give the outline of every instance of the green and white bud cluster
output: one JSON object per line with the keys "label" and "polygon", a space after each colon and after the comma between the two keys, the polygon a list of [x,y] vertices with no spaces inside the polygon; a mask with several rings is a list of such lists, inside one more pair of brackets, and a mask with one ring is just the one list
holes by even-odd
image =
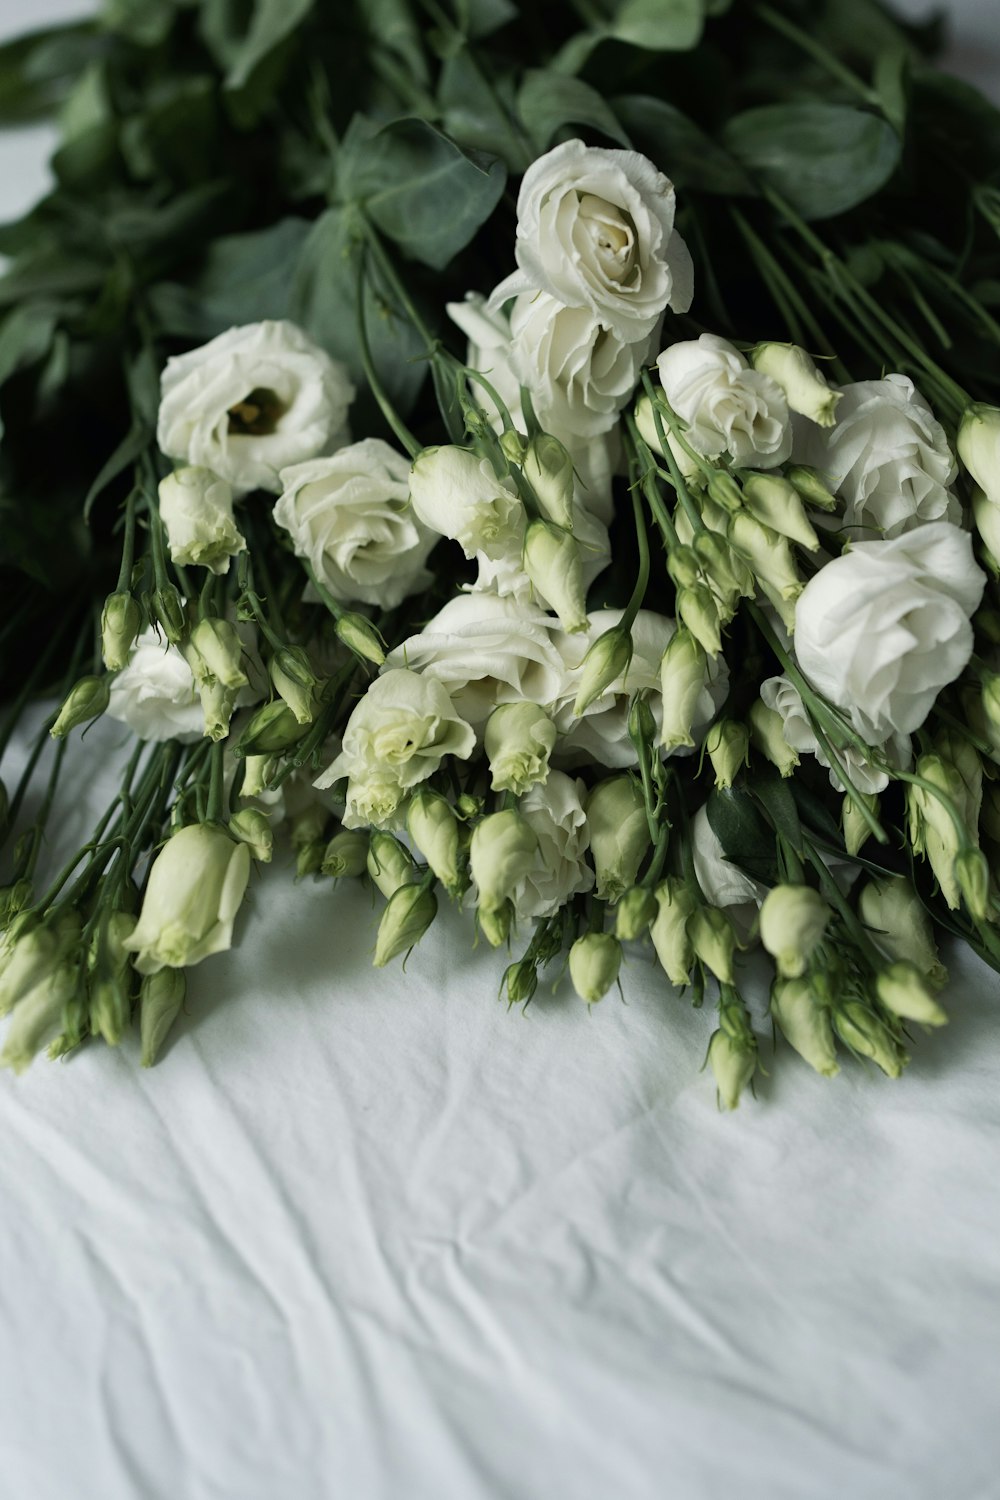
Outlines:
{"label": "green and white bud cluster", "polygon": [[752,1082],[758,1064],[758,1043],[745,1006],[729,985],[725,985],[719,1008],[719,1027],[710,1038],[707,1059],[715,1079],[719,1104],[723,1109],[731,1111],[738,1107],[743,1092]]}

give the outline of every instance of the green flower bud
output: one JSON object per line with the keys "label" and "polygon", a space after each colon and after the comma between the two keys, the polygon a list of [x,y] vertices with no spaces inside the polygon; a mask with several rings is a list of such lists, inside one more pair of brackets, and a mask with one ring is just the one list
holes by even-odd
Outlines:
{"label": "green flower bud", "polygon": [[367,618],[357,612],[345,611],[337,619],[335,631],[342,643],[358,657],[380,667],[385,662],[385,653],[384,644],[377,630]]}
{"label": "green flower bud", "polygon": [[0,1016],[8,1013],[72,954],[79,940],[80,920],[76,912],[69,912],[55,921],[33,921],[27,913],[14,919],[0,944]]}
{"label": "green flower bud", "polygon": [[549,773],[549,758],[557,738],[557,730],[549,714],[530,700],[499,705],[490,715],[484,733],[484,746],[491,770],[491,783],[494,791],[509,790],[520,796],[532,786],[546,781]]}
{"label": "green flower bud", "polygon": [[988,553],[988,562],[991,571],[995,574],[1000,570],[1000,487],[995,492],[997,498],[993,498],[980,489],[974,491],[972,499],[973,520]]}
{"label": "green flower bud", "polygon": [[794,601],[802,591],[803,584],[787,537],[780,535],[771,527],[763,524],[747,511],[743,511],[731,519],[728,538],[736,550],[744,557],[759,580],[770,585],[785,602]]}
{"label": "green flower bud", "polygon": [[473,878],[478,886],[478,904],[481,911],[495,911],[505,904],[516,885],[533,866],[537,857],[538,841],[535,832],[523,817],[514,809],[506,809],[487,816],[473,830],[470,846],[470,861]]}
{"label": "green flower bud", "polygon": [[637,402],[634,413],[636,425],[643,440],[655,455],[663,456],[663,451],[655,421],[653,405],[648,395],[643,395]]}
{"label": "green flower bud", "polygon": [[242,668],[243,644],[235,626],[225,619],[213,617],[199,620],[193,628],[184,653],[200,686],[207,678],[234,692],[247,686],[248,680]]}
{"label": "green flower bud", "polygon": [[342,829],[328,841],[321,866],[322,873],[335,879],[360,877],[367,869],[370,838],[359,830],[346,830]]}
{"label": "green flower bud", "polygon": [[990,871],[986,857],[980,849],[968,846],[956,856],[954,862],[954,875],[959,889],[974,920],[978,922],[990,921],[992,913],[992,902],[990,892]]}
{"label": "green flower bud", "polygon": [[249,880],[250,854],[246,846],[235,842],[219,824],[205,823],[182,827],[169,838],[156,857],[150,870],[138,924],[124,945],[135,954],[134,964],[140,974],[152,974],[163,968],[183,968],[231,947],[233,926]]}
{"label": "green flower bud", "polygon": [[701,560],[693,545],[678,545],[671,548],[667,556],[667,568],[669,575],[677,588],[695,588],[703,582],[703,568]]}
{"label": "green flower bud", "polygon": [[110,671],[119,671],[127,665],[131,648],[139,633],[142,623],[142,611],[131,594],[125,591],[116,591],[107,597],[101,616],[102,655],[105,666]]}
{"label": "green flower bud", "polygon": [[467,792],[461,794],[456,801],[455,808],[456,816],[462,821],[467,823],[480,817],[484,809],[485,803],[483,798]]}
{"label": "green flower bud", "polygon": [[838,505],[837,498],[821,480],[815,470],[806,466],[798,465],[786,469],[785,476],[793,485],[803,500],[814,507],[829,512],[836,510]]}
{"label": "green flower bud", "polygon": [[420,788],[411,797],[407,810],[407,827],[414,842],[423,855],[434,874],[452,896],[458,895],[462,888],[459,823],[450,805],[442,795],[427,788]]}
{"label": "green flower bud", "polygon": [[634,882],[651,843],[642,790],[632,776],[620,775],[603,780],[591,792],[586,804],[586,812],[591,854],[595,868],[597,896],[614,904]]}
{"label": "green flower bud", "polygon": [[32,897],[32,885],[30,880],[23,878],[5,887],[0,887],[0,929],[6,928],[22,911],[30,905]]}
{"label": "green flower bud", "polygon": [[699,532],[693,539],[694,551],[713,588],[729,609],[735,608],[740,598],[753,596],[754,589],[753,576],[743,560],[736,555],[724,537],[713,531]]}
{"label": "green flower bud", "polygon": [[245,798],[256,797],[269,790],[271,781],[279,768],[280,760],[276,756],[247,754],[244,759],[245,771],[239,794]]}
{"label": "green flower bud", "polygon": [[621,947],[616,937],[603,932],[589,932],[577,938],[570,949],[569,958],[570,976],[578,995],[589,1004],[599,1002],[618,978],[621,960]]}
{"label": "green flower bud", "polygon": [[304,726],[310,725],[316,717],[320,695],[320,681],[312,669],[308,656],[300,646],[283,647],[273,655],[269,664],[269,673],[274,690],[291,710],[298,724]]}
{"label": "green flower bud", "polygon": [[719,507],[730,515],[735,515],[742,507],[742,495],[740,486],[732,476],[723,470],[715,469],[709,478],[707,488],[710,499]]}
{"label": "green flower bud", "polygon": [[143,978],[140,990],[140,1029],[141,1065],[146,1068],[153,1066],[172,1027],[183,1005],[186,993],[186,978],[182,968],[164,968]]}
{"label": "green flower bud", "polygon": [[843,394],[832,389],[811,358],[803,349],[794,344],[765,343],[757,346],[748,356],[754,368],[769,376],[784,391],[790,410],[805,416],[822,427],[832,427],[836,421],[836,408]]}
{"label": "green flower bud", "polygon": [[967,408],[960,422],[957,437],[958,456],[966,470],[991,500],[1000,504],[1000,410],[991,406],[976,403]]}
{"label": "green flower bud", "polygon": [[136,916],[131,912],[118,910],[108,912],[91,940],[89,958],[92,975],[89,997],[89,1028],[93,1034],[102,1036],[108,1045],[115,1046],[119,1044],[130,1024],[132,978],[131,955],[125,945],[136,927]]}
{"label": "green flower bud", "polygon": [[77,994],[81,983],[81,974],[78,964],[64,959],[49,968],[15,1006],[0,1053],[0,1067],[10,1067],[17,1074],[24,1072],[55,1029],[62,1025],[65,1011]]}
{"label": "green flower bud", "polygon": [[947,981],[947,971],[941,963],[934,940],[931,920],[916,891],[908,879],[901,877],[889,877],[884,879],[869,879],[861,888],[858,900],[859,915],[869,929],[879,948],[892,959],[912,961],[936,988],[941,988]]}
{"label": "green flower bud", "polygon": [[806,515],[800,497],[792,484],[786,479],[774,474],[754,473],[744,482],[744,500],[751,513],[758,521],[810,551],[817,551],[820,541]]}
{"label": "green flower bud", "polygon": [[237,693],[225,687],[213,678],[207,678],[198,685],[205,727],[205,733],[213,742],[218,743],[227,737],[236,701]]}
{"label": "green flower bud", "polygon": [[478,907],[477,918],[480,929],[490,946],[497,949],[508,941],[513,919],[513,905],[508,899],[494,911]]}
{"label": "green flower bud", "polygon": [[654,715],[645,692],[635,695],[630,705],[627,725],[629,736],[640,758],[644,749],[652,753],[657,733],[657,727]]}
{"label": "green flower bud", "polygon": [[130,985],[124,976],[114,975],[92,979],[89,994],[89,1029],[93,1035],[102,1037],[108,1046],[118,1046],[129,1028],[131,1009]]}
{"label": "green flower bud", "polygon": [[721,909],[704,905],[698,905],[690,918],[687,927],[694,954],[715,976],[721,983],[732,984],[734,980],[733,962],[736,945],[736,935],[729,919]]}
{"label": "green flower bud", "polygon": [[697,907],[696,897],[687,884],[679,877],[669,876],[656,889],[657,912],[649,931],[660,963],[671,983],[680,988],[690,981],[690,968],[695,954],[687,926]]}
{"label": "green flower bud", "polygon": [[572,460],[564,445],[553,436],[544,433],[533,438],[527,446],[522,465],[524,474],[530,483],[544,515],[559,526],[572,531],[573,517],[574,477]]}
{"label": "green flower bud", "polygon": [[110,681],[108,677],[87,676],[79,680],[71,689],[61,707],[57,717],[50,730],[52,738],[63,738],[74,728],[98,718],[107,708],[110,696]]}
{"label": "green flower bud", "polygon": [[707,734],[705,744],[715,775],[715,785],[722,789],[730,789],[737,774],[748,761],[749,731],[745,725],[736,720],[724,718],[713,723]]}
{"label": "green flower bud", "polygon": [[779,771],[782,778],[789,778],[799,763],[799,755],[785,740],[782,716],[766,705],[759,697],[750,708],[749,714],[751,742]]}
{"label": "green flower bud", "polygon": [[834,1077],[839,1071],[829,1008],[821,1002],[809,980],[805,978],[778,979],[773,984],[771,995],[771,1012],[787,1041],[814,1070],[823,1076]]}
{"label": "green flower bud", "polygon": [[760,910],[760,938],[765,950],[774,957],[780,975],[786,978],[797,978],[804,974],[814,951],[823,938],[832,916],[830,908],[817,891],[803,885],[782,884],[774,887],[768,892]]}
{"label": "green flower bud", "polygon": [[230,835],[238,841],[247,845],[253,858],[259,862],[268,862],[272,859],[274,834],[267,816],[259,808],[249,807],[239,810],[230,817],[228,828]]}
{"label": "green flower bud", "polygon": [[506,987],[509,1004],[526,1005],[532,998],[537,988],[537,972],[534,964],[527,959],[522,959],[517,962],[509,965],[504,974],[501,986],[501,992]]}
{"label": "green flower bud", "polygon": [[234,749],[234,753],[239,756],[269,756],[289,748],[301,739],[305,730],[296,720],[291,710],[284,702],[276,700],[259,708],[251,718]]}
{"label": "green flower bud", "polygon": [[537,519],[530,522],[525,532],[523,547],[523,567],[535,589],[557,614],[563,629],[569,632],[583,631],[587,626],[585,595],[580,548],[571,532],[546,520]]}
{"label": "green flower bud", "polygon": [[587,652],[580,667],[579,684],[573,710],[577,718],[616,682],[625,678],[632,659],[633,647],[631,632],[619,625],[609,629],[596,639]]}
{"label": "green flower bud", "polygon": [[730,1111],[737,1108],[743,1091],[751,1082],[756,1070],[758,1053],[756,1040],[751,1032],[748,1037],[735,1038],[725,1030],[720,1028],[713,1033],[709,1043],[708,1058],[714,1077],[721,1107]]}
{"label": "green flower bud", "polygon": [[621,941],[634,941],[643,937],[657,916],[659,908],[656,897],[652,891],[640,886],[632,886],[621,898],[616,909],[615,935]]}
{"label": "green flower bud", "polygon": [[321,839],[316,839],[300,846],[296,853],[296,881],[301,881],[310,876],[317,875],[321,872],[325,851],[325,842]]}
{"label": "green flower bud", "polygon": [[936,1027],[945,1024],[948,1018],[946,1013],[937,1002],[919,971],[912,962],[898,961],[878,974],[876,978],[876,991],[879,1001],[894,1017]]}
{"label": "green flower bud", "polygon": [[[847,853],[853,857],[857,854],[871,835],[870,825],[859,808],[855,794],[846,794],[843,800],[841,814],[841,821]],[[877,794],[862,794],[858,795],[871,812],[877,816],[879,809],[879,798]]]}
{"label": "green flower bud", "polygon": [[402,885],[413,883],[417,878],[416,866],[410,854],[397,838],[387,832],[376,830],[371,833],[367,858],[367,870],[373,882],[386,898],[391,898]]}
{"label": "green flower bud", "polygon": [[684,587],[678,591],[676,601],[677,613],[683,623],[708,655],[714,657],[721,652],[720,614],[716,599],[707,585],[701,584],[692,587]]}
{"label": "green flower bud", "polygon": [[661,660],[660,672],[663,715],[660,744],[668,751],[682,746],[694,748],[692,731],[699,700],[705,689],[708,671],[707,653],[690,630],[682,626],[675,633],[668,643]]}
{"label": "green flower bud", "polygon": [[872,1059],[888,1077],[898,1078],[910,1058],[889,1030],[868,1006],[858,1001],[849,1001],[834,1011],[834,1026],[841,1040],[857,1055]]}
{"label": "green flower bud", "polygon": [[408,952],[422,937],[437,915],[437,901],[432,891],[418,884],[403,884],[393,893],[382,915],[379,925],[373,962],[375,967],[383,967],[399,954]]}
{"label": "green flower bud", "polygon": [[157,588],[152,597],[152,608],[169,642],[178,646],[184,638],[187,627],[187,620],[181,595],[175,585],[169,583],[162,588]]}
{"label": "green flower bud", "polygon": [[526,441],[523,435],[514,428],[508,428],[500,434],[499,441],[500,448],[508,462],[512,464],[521,464],[525,455]]}
{"label": "green flower bud", "polygon": [[293,849],[301,849],[318,841],[323,841],[329,819],[328,811],[319,800],[309,799],[295,811],[290,820],[290,838]]}

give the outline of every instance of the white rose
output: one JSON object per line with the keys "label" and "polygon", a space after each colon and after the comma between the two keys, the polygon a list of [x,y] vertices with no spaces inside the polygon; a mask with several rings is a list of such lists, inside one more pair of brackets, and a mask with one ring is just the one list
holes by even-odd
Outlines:
{"label": "white rose", "polygon": [[319,581],[335,599],[393,608],[405,597],[424,588],[432,580],[423,563],[438,537],[421,525],[409,508],[409,461],[380,439],[369,438],[340,449],[336,454],[289,467],[281,472],[283,492],[274,509],[274,520],[290,533],[296,555],[307,560]]}
{"label": "white rose", "polygon": [[552,642],[552,627],[556,622],[536,607],[489,593],[468,593],[453,599],[419,632],[389,653],[386,668],[406,666],[434,677],[445,685],[462,717],[480,731],[496,704],[526,699],[544,705],[555,697],[563,678],[563,663]]}
{"label": "white rose", "polygon": [[532,788],[519,799],[518,810],[537,838],[538,845],[532,866],[517,882],[511,895],[518,921],[550,917],[573,896],[591,890],[596,876],[585,860],[590,838],[582,799],[585,792],[584,784],[558,771],[550,771],[547,781]]}
{"label": "white rose", "polygon": [[159,513],[166,530],[171,559],[179,565],[202,565],[217,575],[229,572],[230,559],[246,549],[246,542],[235,523],[233,515],[233,495],[231,485],[205,468],[186,465],[166,477],[159,484]]}
{"label": "white rose", "polygon": [[674,229],[675,197],[673,185],[648,159],[632,151],[589,148],[580,140],[571,140],[552,149],[532,164],[523,177],[517,204],[518,220],[515,252],[519,268],[492,296],[493,306],[524,291],[543,291],[567,306],[587,309],[623,343],[634,342],[650,336],[665,307],[686,313],[693,295],[693,269],[688,249]]}
{"label": "white rose", "polygon": [[344,365],[332,359],[300,329],[288,321],[267,321],[230,329],[201,347],[168,360],[162,375],[157,439],[162,452],[177,460],[208,468],[229,482],[238,496],[258,487],[278,494],[280,470],[333,450],[348,441],[347,411],[355,393]]}
{"label": "white rose", "polygon": [[792,430],[785,392],[768,376],[752,368],[744,357],[725,339],[705,332],[698,340],[678,342],[661,353],[657,361],[661,383],[671,408],[686,425],[685,439],[697,452],[711,459],[727,453],[736,465],[762,470],[784,464],[791,452]]}
{"label": "white rose", "polygon": [[884,379],[842,386],[835,426],[824,430],[807,421],[795,423],[794,458],[820,470],[845,502],[843,523],[849,534],[863,540],[880,530],[889,539],[931,520],[958,521],[961,509],[950,489],[958,473],[944,430],[910,379],[901,375],[890,375]]}
{"label": "white rose", "polygon": [[815,688],[846,712],[858,733],[871,745],[883,744],[893,733],[909,734],[922,724],[941,689],[960,675],[974,650],[970,617],[979,605],[986,579],[973,560],[971,536],[946,522],[934,522],[890,540],[861,543],[826,565],[811,579],[796,603],[794,640],[800,667]]}
{"label": "white rose", "polygon": [[169,644],[150,627],[141,633],[132,649],[128,663],[112,680],[107,714],[125,724],[142,740],[158,740],[175,739],[183,743],[193,742],[204,735],[204,718],[199,694],[190,666],[177,647]]}
{"label": "white rose", "polygon": [[[820,765],[829,770],[829,780],[836,791],[845,792],[845,786],[817,739],[798,690],[786,675],[768,678],[761,685],[760,696],[766,706],[779,714],[782,720],[782,732],[787,743],[800,754],[813,754]],[[853,786],[864,794],[880,793],[890,783],[888,774],[878,769],[854,746],[845,746],[838,749],[837,753]],[[908,769],[912,762],[912,750],[909,735],[893,734],[885,743],[883,750],[890,763],[898,769]]]}

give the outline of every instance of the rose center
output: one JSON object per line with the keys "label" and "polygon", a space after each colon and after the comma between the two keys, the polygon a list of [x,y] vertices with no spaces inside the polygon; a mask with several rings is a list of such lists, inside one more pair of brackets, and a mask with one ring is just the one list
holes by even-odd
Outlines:
{"label": "rose center", "polygon": [[233,435],[262,436],[274,434],[281,418],[288,408],[274,391],[266,388],[255,388],[228,409],[229,433]]}
{"label": "rose center", "polygon": [[594,195],[587,194],[581,197],[579,204],[580,219],[593,247],[599,265],[609,279],[621,283],[625,282],[633,272],[635,260],[635,228],[631,218],[614,205]]}

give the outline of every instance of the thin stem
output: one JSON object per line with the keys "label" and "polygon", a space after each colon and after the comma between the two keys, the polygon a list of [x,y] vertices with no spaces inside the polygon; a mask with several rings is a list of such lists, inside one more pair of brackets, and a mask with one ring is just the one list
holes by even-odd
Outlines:
{"label": "thin stem", "polygon": [[359,259],[357,286],[357,319],[360,349],[365,375],[371,390],[388,424],[411,458],[415,458],[421,450],[421,446],[397,413],[374,366],[367,333],[364,299],[365,283],[365,253],[363,249]]}

